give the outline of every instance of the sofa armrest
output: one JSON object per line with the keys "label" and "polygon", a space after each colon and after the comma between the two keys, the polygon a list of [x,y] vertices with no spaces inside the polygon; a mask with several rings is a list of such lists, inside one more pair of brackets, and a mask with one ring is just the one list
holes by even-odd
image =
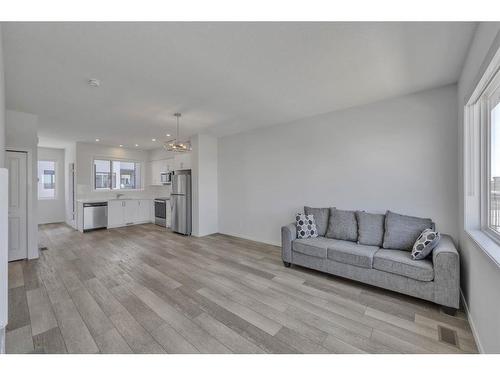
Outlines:
{"label": "sofa armrest", "polygon": [[441,240],[433,251],[432,257],[434,269],[435,295],[436,302],[445,306],[456,308],[460,307],[459,306],[460,280],[460,263],[459,254],[450,236],[442,234]]}
{"label": "sofa armrest", "polygon": [[296,223],[291,223],[281,228],[282,255],[282,260],[285,262],[291,263],[292,257],[292,243],[296,238]]}

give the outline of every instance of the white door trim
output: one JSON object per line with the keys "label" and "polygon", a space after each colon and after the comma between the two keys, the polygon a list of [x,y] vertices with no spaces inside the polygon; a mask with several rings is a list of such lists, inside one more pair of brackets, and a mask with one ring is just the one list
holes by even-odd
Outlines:
{"label": "white door trim", "polygon": [[37,222],[38,216],[35,209],[34,190],[38,185],[33,186],[34,175],[33,164],[33,156],[34,150],[30,148],[6,145],[5,151],[23,152],[27,153],[27,219],[28,251],[28,259],[35,259],[39,257],[37,236],[38,226]]}
{"label": "white door trim", "polygon": [[[12,196],[8,198],[8,205],[9,209],[8,220],[9,242],[8,249],[8,261],[16,261],[28,258],[28,241],[29,235],[28,216],[28,191],[27,187],[28,183],[28,160],[27,153],[23,151],[6,150],[6,155],[7,167],[9,170],[8,195]],[[10,237],[18,239],[11,244]],[[15,221],[18,225],[13,225]],[[10,163],[16,163],[13,165]]]}

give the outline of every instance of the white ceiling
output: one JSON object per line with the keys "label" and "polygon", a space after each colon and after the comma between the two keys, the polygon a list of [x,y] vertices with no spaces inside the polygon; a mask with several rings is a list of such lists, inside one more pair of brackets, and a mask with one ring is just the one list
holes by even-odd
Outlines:
{"label": "white ceiling", "polygon": [[[44,140],[75,141],[94,141],[98,136],[103,144],[138,144],[145,149],[159,147],[150,138],[164,139],[167,132],[174,134],[175,125],[174,112],[182,112],[181,133],[187,136],[202,131],[221,136],[263,126],[286,122],[301,118],[457,82],[475,27],[474,23],[444,23],[9,23],[3,24],[7,108],[37,114],[40,119],[40,135]],[[91,77],[101,79],[101,88],[91,88],[86,82]]]}

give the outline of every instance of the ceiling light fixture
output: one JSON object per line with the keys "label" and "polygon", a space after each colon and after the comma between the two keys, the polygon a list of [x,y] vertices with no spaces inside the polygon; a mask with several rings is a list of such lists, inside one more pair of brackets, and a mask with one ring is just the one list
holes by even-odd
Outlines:
{"label": "ceiling light fixture", "polygon": [[122,143],[121,145],[120,143],[119,147],[123,147]]}
{"label": "ceiling light fixture", "polygon": [[175,139],[165,142],[163,146],[164,146],[165,150],[169,151],[178,152],[188,152],[192,150],[191,146],[191,142],[189,140],[185,141],[181,141],[180,139],[179,132],[179,118],[181,117],[181,113],[175,113],[174,116],[176,117],[177,121],[177,130],[176,139]]}
{"label": "ceiling light fixture", "polygon": [[155,142],[156,142],[156,138],[153,138],[152,141]]}
{"label": "ceiling light fixture", "polygon": [[101,140],[98,138],[96,138],[95,141],[98,142]]}
{"label": "ceiling light fixture", "polygon": [[94,87],[99,87],[100,85],[100,80],[95,78],[90,78],[92,79],[89,79],[87,83],[88,83],[89,86]]}
{"label": "ceiling light fixture", "polygon": [[135,144],[135,147],[138,147],[139,145],[140,144]]}
{"label": "ceiling light fixture", "polygon": [[172,136],[168,133],[165,135],[168,137]]}

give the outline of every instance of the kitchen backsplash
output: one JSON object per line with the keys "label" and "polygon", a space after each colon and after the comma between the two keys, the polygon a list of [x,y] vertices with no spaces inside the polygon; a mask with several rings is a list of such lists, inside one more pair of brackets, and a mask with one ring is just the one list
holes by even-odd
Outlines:
{"label": "kitchen backsplash", "polygon": [[77,187],[77,200],[90,199],[109,199],[116,198],[116,194],[123,194],[122,198],[132,198],[153,199],[159,197],[166,197],[170,196],[171,191],[171,187],[169,185],[165,186],[147,186],[144,190],[130,191],[122,191],[118,190],[108,191],[93,191],[91,185],[83,185],[79,184]]}

